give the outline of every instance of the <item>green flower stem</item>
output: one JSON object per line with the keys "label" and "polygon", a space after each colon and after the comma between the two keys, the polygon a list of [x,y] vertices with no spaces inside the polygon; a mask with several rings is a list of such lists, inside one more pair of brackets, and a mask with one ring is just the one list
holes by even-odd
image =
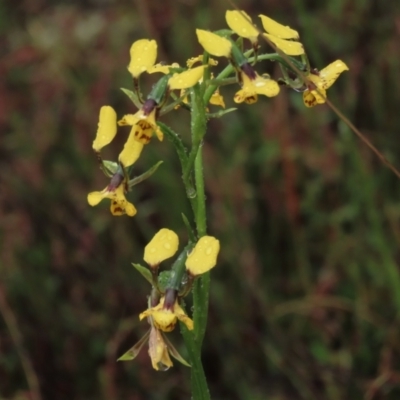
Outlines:
{"label": "green flower stem", "polygon": [[[204,136],[206,132],[206,106],[218,85],[205,86],[209,84],[209,75],[205,74],[201,88],[197,85],[191,89],[191,130],[192,146],[189,156],[185,151],[185,157],[180,156],[183,172],[183,181],[188,194],[190,189],[189,185],[190,179],[194,174],[195,198],[191,199],[198,238],[207,234],[204,176],[202,153],[202,145]],[[193,309],[194,331],[188,331],[185,326],[181,324],[181,331],[186,344],[191,364],[191,387],[193,400],[210,400],[210,395],[201,360],[201,348],[207,324],[210,281],[210,273],[208,272],[196,279],[193,285]],[[229,77],[234,71],[233,65],[229,65],[218,75],[217,80]],[[257,59],[276,59],[281,56],[276,54],[260,55]]]}
{"label": "green flower stem", "polygon": [[[192,148],[188,160],[184,174],[184,184],[192,174],[194,165],[194,179],[196,194],[194,212],[194,216],[198,238],[206,235],[206,215],[202,152],[202,141],[206,131],[206,108],[203,99],[203,93],[204,89],[197,86],[191,89],[191,118]],[[204,277],[197,278],[193,287],[193,306],[194,332],[190,332],[181,323],[181,330],[187,347],[191,365],[191,378],[192,400],[209,400],[210,396],[206,379],[201,360],[201,346],[206,326],[208,304],[209,282],[209,275],[204,282]]]}
{"label": "green flower stem", "polygon": [[210,400],[210,395],[208,387],[201,360],[201,353],[198,349],[198,345],[192,332],[188,330],[186,326],[182,323],[180,323],[181,331],[183,338],[184,338],[191,364],[191,380],[192,400]]}
{"label": "green flower stem", "polygon": [[[194,312],[193,316],[194,322],[194,332],[196,343],[200,350],[203,341],[206,329],[208,316],[209,295],[210,281],[210,272],[207,272],[196,279],[193,286]],[[202,305],[196,308],[196,304]]]}
{"label": "green flower stem", "polygon": [[194,199],[196,196],[196,191],[193,184],[191,174],[187,173],[188,167],[190,160],[187,155],[187,151],[179,135],[168,126],[163,123],[158,121],[157,123],[170,142],[173,144],[177,152],[180,162],[182,170],[182,174],[183,180],[187,195],[191,203],[193,210],[195,209],[196,205]]}
{"label": "green flower stem", "polygon": [[199,237],[205,236],[207,232],[206,217],[205,195],[204,178],[203,173],[202,150],[202,146],[200,146],[195,160],[195,184],[197,195],[197,206],[195,216],[197,232]]}

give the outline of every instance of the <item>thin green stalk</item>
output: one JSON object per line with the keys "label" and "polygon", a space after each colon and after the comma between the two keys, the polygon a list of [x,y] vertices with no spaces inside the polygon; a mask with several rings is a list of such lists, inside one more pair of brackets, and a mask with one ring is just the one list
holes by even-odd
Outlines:
{"label": "thin green stalk", "polygon": [[204,181],[203,169],[202,154],[202,146],[200,146],[195,161],[195,184],[197,195],[197,206],[195,214],[196,225],[197,231],[199,237],[205,236],[207,231],[206,220],[205,192]]}
{"label": "thin green stalk", "polygon": [[[185,341],[192,366],[191,371],[191,387],[193,400],[209,400],[210,396],[206,379],[201,360],[201,347],[202,341],[206,327],[208,303],[209,283],[209,274],[205,274],[208,276],[199,278],[195,281],[193,289],[193,306],[194,332],[190,332],[184,327],[181,328]],[[197,149],[196,156],[194,160],[194,180],[196,192],[196,201],[194,209],[194,217],[196,225],[197,235],[200,237],[206,235],[206,218],[205,197],[202,154],[202,147],[201,143],[206,131],[206,112],[201,89],[195,86],[191,91],[191,113],[192,151]],[[191,166],[188,162],[186,172],[186,178],[188,178],[191,171]],[[184,183],[188,180],[184,179]]]}
{"label": "thin green stalk", "polygon": [[185,342],[190,360],[191,364],[191,378],[192,400],[210,400],[210,395],[208,387],[201,360],[201,352],[198,351],[198,346],[196,341],[192,332],[187,329],[185,325],[181,322],[181,332]]}

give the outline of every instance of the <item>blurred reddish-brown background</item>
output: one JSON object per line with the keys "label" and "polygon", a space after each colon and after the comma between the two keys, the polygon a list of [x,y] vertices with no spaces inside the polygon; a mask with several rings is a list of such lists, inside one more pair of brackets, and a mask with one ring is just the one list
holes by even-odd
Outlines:
{"label": "blurred reddish-brown background", "polygon": [[[130,43],[139,38],[155,38],[159,45],[159,60],[181,62],[201,52],[193,28],[225,29],[224,13],[231,6],[225,1],[88,0],[84,1],[38,0],[1,1],[0,5],[0,398],[9,400],[190,399],[189,370],[177,363],[168,372],[153,372],[146,350],[132,363],[116,363],[116,359],[147,331],[146,323],[140,324],[136,315],[146,308],[147,283],[131,268],[131,262],[142,262],[143,247],[159,227],[168,227],[185,236],[181,212],[191,215],[181,182],[178,160],[170,143],[153,141],[136,165],[139,174],[161,159],[165,162],[153,177],[135,188],[130,198],[140,211],[135,218],[110,216],[107,203],[92,209],[86,202],[87,192],[102,189],[107,183],[91,150],[100,106],[110,104],[122,115],[135,109],[119,88],[132,88],[127,68]],[[210,316],[202,357],[214,399],[287,400],[399,399],[400,393],[400,286],[398,245],[400,237],[400,183],[326,106],[306,110],[298,93],[283,90],[278,98],[262,99],[254,106],[243,105],[233,114],[210,122],[204,147],[210,232],[223,243],[218,266],[212,273]],[[261,12],[298,30],[314,67],[321,68],[340,57],[350,68],[329,91],[329,97],[366,134],[391,162],[400,167],[400,83],[400,4],[375,0],[289,1],[247,1],[236,3],[256,19]],[[187,141],[189,137],[188,116],[181,109],[163,119]],[[110,158],[115,157],[125,138],[122,133],[104,153]],[[234,88],[223,89],[227,105],[232,108]],[[172,340],[184,355],[183,339],[175,332]],[[270,73],[277,78],[278,68],[267,66]]]}

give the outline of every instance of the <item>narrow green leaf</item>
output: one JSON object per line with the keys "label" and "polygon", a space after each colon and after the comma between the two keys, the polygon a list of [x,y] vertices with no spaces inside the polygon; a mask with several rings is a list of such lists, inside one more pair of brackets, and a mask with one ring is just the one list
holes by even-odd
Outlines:
{"label": "narrow green leaf", "polygon": [[184,213],[181,213],[182,218],[185,225],[187,229],[189,237],[189,242],[194,243],[196,242],[196,239],[195,234],[192,228],[188,219]]}
{"label": "narrow green leaf", "polygon": [[188,367],[191,367],[191,365],[181,356],[177,350],[169,340],[163,332],[161,332],[161,334],[166,344],[167,344],[168,350],[172,357],[173,357],[178,361],[184,365]]}
{"label": "narrow green leaf", "polygon": [[129,98],[139,110],[142,106],[141,102],[139,100],[138,96],[133,92],[129,90],[124,88],[120,88]]}
{"label": "narrow green leaf", "polygon": [[187,159],[187,151],[178,133],[177,133],[170,128],[170,127],[163,123],[158,121],[157,123],[160,128],[161,128],[162,132],[166,135],[168,139],[174,146],[177,152],[183,169],[186,167]]}
{"label": "narrow green leaf", "polygon": [[163,162],[164,161],[160,161],[147,171],[139,176],[129,180],[129,188],[131,188],[137,184],[148,178],[153,174],[155,173],[158,168]]}
{"label": "narrow green leaf", "polygon": [[102,170],[106,176],[111,178],[117,171],[118,167],[118,163],[113,161],[105,160],[101,160],[101,164],[100,166]]}
{"label": "narrow green leaf", "polygon": [[136,264],[132,263],[132,264],[137,271],[152,285],[153,283],[152,279],[152,275],[148,268],[144,267],[139,264]]}
{"label": "narrow green leaf", "polygon": [[224,109],[214,113],[210,113],[206,114],[208,119],[213,118],[219,118],[226,114],[237,110],[237,108],[230,108],[228,109]]}
{"label": "narrow green leaf", "polygon": [[120,357],[116,360],[119,361],[128,361],[132,360],[138,355],[142,348],[144,344],[148,341],[150,333],[150,328],[147,333],[132,347],[125,353]]}

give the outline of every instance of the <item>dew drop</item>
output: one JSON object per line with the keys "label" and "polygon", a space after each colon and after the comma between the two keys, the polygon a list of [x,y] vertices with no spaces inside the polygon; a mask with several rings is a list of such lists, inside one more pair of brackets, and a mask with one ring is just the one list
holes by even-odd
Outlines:
{"label": "dew drop", "polygon": [[170,243],[164,243],[164,248],[166,249],[170,249],[171,247]]}
{"label": "dew drop", "polygon": [[161,363],[157,363],[159,364],[157,365],[159,369],[159,371],[167,371],[169,368],[169,366],[167,366]]}
{"label": "dew drop", "polygon": [[206,254],[209,255],[212,253],[212,248],[210,247],[206,249]]}
{"label": "dew drop", "polygon": [[151,253],[155,253],[156,252],[156,248],[152,247],[150,250]]}

